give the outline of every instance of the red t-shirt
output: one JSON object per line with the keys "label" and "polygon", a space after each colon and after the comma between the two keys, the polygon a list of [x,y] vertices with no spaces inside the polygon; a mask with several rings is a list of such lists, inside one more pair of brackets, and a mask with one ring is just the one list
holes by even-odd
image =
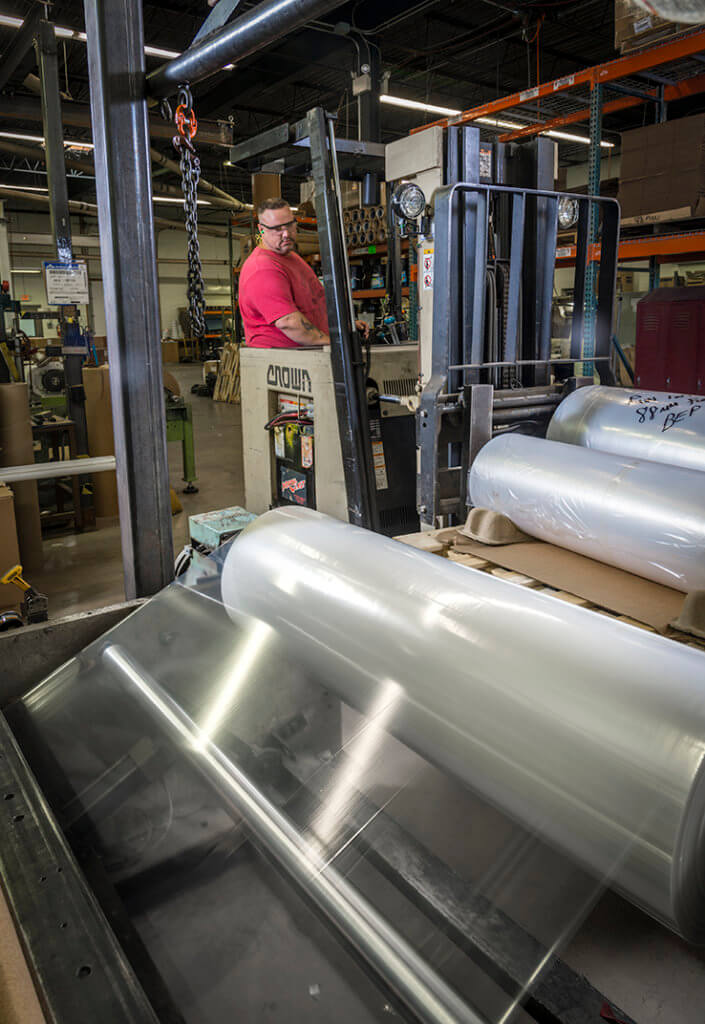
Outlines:
{"label": "red t-shirt", "polygon": [[258,246],[244,262],[239,278],[239,307],[243,322],[246,344],[250,347],[296,348],[300,346],[274,325],[276,320],[298,310],[317,328],[328,335],[329,331],[324,290],[313,271],[305,261],[294,251],[283,256]]}

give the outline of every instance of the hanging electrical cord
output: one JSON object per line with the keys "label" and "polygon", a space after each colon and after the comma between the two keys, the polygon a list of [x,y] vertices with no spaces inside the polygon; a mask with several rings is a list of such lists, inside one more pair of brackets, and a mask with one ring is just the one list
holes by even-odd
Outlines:
{"label": "hanging electrical cord", "polygon": [[204,287],[198,232],[197,190],[200,177],[200,162],[192,141],[197,131],[197,125],[190,88],[184,85],[178,90],[177,105],[174,117],[177,133],[173,138],[173,144],[179,156],[182,189],[184,197],[185,225],[188,241],[187,258],[188,262],[187,281],[187,290],[190,326],[192,338],[201,345],[206,334]]}

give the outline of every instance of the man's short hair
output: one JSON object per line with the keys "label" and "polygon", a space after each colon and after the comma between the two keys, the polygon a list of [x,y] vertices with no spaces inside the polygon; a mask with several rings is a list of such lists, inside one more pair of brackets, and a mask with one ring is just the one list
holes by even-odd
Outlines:
{"label": "man's short hair", "polygon": [[289,206],[289,203],[285,200],[279,197],[265,199],[257,207],[258,220],[266,210],[278,210]]}

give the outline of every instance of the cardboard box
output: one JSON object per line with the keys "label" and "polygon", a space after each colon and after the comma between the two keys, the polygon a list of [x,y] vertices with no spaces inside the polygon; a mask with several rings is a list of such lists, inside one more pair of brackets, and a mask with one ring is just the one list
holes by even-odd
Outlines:
{"label": "cardboard box", "polygon": [[699,114],[686,118],[652,125],[622,133],[622,154],[619,199],[623,224],[644,223],[705,215],[705,115]]}
{"label": "cardboard box", "polygon": [[162,356],[162,363],[179,363],[179,358],[178,341],[170,340],[161,342]]}
{"label": "cardboard box", "polygon": [[[33,434],[29,408],[28,385],[24,383],[0,384],[0,481],[2,481],[2,466],[28,465],[34,462]],[[30,573],[43,567],[43,550],[37,484],[34,480],[13,484],[14,503],[18,539],[22,564]]]}
{"label": "cardboard box", "polygon": [[615,48],[623,54],[635,51],[669,39],[683,32],[693,28],[693,24],[686,24],[670,21],[644,9],[633,0],[615,0]]}
{"label": "cardboard box", "polygon": [[[84,366],[82,373],[84,389],[89,452],[90,456],[114,455],[114,443],[109,376],[109,366],[103,365],[98,367]],[[97,518],[106,518],[118,516],[118,504],[116,475],[114,471],[93,474],[93,486],[95,513]]]}
{"label": "cardboard box", "polygon": [[[20,561],[14,506],[14,496],[12,490],[6,485],[0,483],[0,576]],[[18,612],[22,598],[21,593],[17,587],[11,584],[0,585],[0,611],[13,610]]]}

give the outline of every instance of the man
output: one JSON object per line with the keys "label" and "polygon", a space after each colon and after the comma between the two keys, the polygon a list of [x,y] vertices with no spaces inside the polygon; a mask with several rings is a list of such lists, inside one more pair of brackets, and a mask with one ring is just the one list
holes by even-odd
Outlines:
{"label": "man", "polygon": [[[286,201],[277,198],[264,200],[257,208],[258,223],[261,234],[261,243],[244,262],[239,279],[239,307],[243,323],[247,347],[270,348],[292,348],[330,345],[330,339],[324,290],[313,271],[295,250],[297,224],[291,209]],[[368,327],[359,320],[356,325],[367,337]]]}

